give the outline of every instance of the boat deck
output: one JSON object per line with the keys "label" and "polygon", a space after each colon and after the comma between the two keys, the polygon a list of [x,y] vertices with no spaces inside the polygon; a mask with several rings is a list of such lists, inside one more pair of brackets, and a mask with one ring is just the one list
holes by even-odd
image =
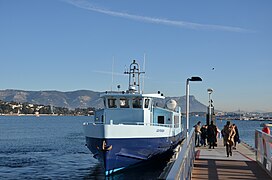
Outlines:
{"label": "boat deck", "polygon": [[228,157],[226,155],[226,149],[223,145],[222,139],[218,139],[218,147],[215,147],[215,149],[210,149],[206,146],[207,147],[200,147],[196,148],[196,157],[192,174],[192,179],[199,180],[210,179],[208,180],[225,179],[254,179],[267,180],[272,179],[261,166],[260,167],[256,161],[255,151],[250,147],[243,143],[237,144],[237,149],[232,151],[232,156]]}

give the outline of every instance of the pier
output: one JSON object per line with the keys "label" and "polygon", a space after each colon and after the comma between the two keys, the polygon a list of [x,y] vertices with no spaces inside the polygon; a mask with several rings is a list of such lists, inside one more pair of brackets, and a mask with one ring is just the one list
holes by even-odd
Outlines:
{"label": "pier", "polygon": [[211,180],[222,179],[254,179],[267,180],[272,179],[272,171],[271,166],[272,162],[271,158],[272,152],[272,136],[266,134],[260,131],[256,130],[255,135],[255,148],[251,147],[243,142],[237,145],[237,149],[233,150],[232,156],[228,157],[226,155],[226,149],[223,145],[223,140],[219,137],[216,149],[209,149],[208,146],[204,147],[195,147],[194,140],[194,130],[191,130],[189,137],[185,141],[180,151],[175,155],[177,156],[175,160],[166,171],[167,171],[165,178],[170,180],[175,179],[184,179],[203,180],[207,179]]}

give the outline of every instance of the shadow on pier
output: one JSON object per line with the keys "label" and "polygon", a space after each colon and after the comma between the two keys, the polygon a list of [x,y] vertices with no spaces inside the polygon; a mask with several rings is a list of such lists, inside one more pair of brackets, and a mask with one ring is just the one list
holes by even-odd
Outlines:
{"label": "shadow on pier", "polygon": [[272,179],[262,167],[255,161],[256,157],[255,151],[251,149],[246,145],[242,143],[237,146],[237,150],[233,150],[233,155],[229,157],[226,156],[226,150],[223,145],[222,139],[218,142],[218,146],[214,149],[209,149],[205,147],[196,148],[196,155],[193,168],[192,175],[192,179],[202,180],[205,179],[213,180],[222,179],[257,179],[264,180]]}

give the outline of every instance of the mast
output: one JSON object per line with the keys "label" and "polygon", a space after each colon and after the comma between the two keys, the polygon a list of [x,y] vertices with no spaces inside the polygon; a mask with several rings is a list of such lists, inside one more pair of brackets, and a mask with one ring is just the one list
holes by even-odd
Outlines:
{"label": "mast", "polygon": [[134,93],[137,92],[137,88],[139,93],[141,92],[140,85],[140,74],[146,73],[140,71],[140,67],[138,63],[136,63],[136,60],[132,60],[134,61],[130,64],[130,68],[129,71],[125,71],[124,74],[128,74],[129,76],[129,85],[128,90],[130,93]]}
{"label": "mast", "polygon": [[[142,84],[142,94],[144,91],[144,83],[145,77],[143,73]],[[144,52],[144,59],[143,70],[145,73],[145,67],[146,59],[146,55]]]}
{"label": "mast", "polygon": [[113,90],[113,86],[114,76],[114,57],[113,55],[112,64],[112,77],[111,88],[111,92]]}

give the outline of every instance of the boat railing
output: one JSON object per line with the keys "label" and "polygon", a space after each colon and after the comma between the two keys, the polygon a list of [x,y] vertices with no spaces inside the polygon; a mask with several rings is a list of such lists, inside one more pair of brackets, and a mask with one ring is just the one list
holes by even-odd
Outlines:
{"label": "boat railing", "polygon": [[176,160],[175,161],[169,173],[168,174],[166,179],[168,180],[185,179],[191,179],[192,172],[195,158],[195,133],[194,129],[192,129],[188,137],[184,140],[184,144],[183,144],[181,149]]}
{"label": "boat railing", "polygon": [[[152,123],[136,122],[124,122],[116,124],[113,123],[115,122],[111,121],[110,124],[107,125],[137,125],[154,126],[167,127],[171,128],[175,127],[179,127],[179,124],[178,123],[173,125],[172,124],[168,124]],[[86,122],[84,123],[83,124],[83,125],[87,125],[91,124],[96,125],[105,125],[105,123],[101,122]]]}
{"label": "boat railing", "polygon": [[137,125],[142,125],[151,126],[155,126],[168,127],[173,127],[176,126],[171,124],[167,124],[153,123],[149,123],[137,122]]}
{"label": "boat railing", "polygon": [[255,133],[255,142],[256,156],[256,160],[261,167],[266,170],[268,174],[272,177],[272,170],[271,166],[272,162],[272,136],[259,130],[256,130]]}
{"label": "boat railing", "polygon": [[171,124],[167,124],[153,123],[136,122],[123,122],[116,125],[137,125],[141,126],[139,125],[144,126],[157,126],[164,127],[168,127],[172,128],[177,126],[176,124],[176,126]]}

